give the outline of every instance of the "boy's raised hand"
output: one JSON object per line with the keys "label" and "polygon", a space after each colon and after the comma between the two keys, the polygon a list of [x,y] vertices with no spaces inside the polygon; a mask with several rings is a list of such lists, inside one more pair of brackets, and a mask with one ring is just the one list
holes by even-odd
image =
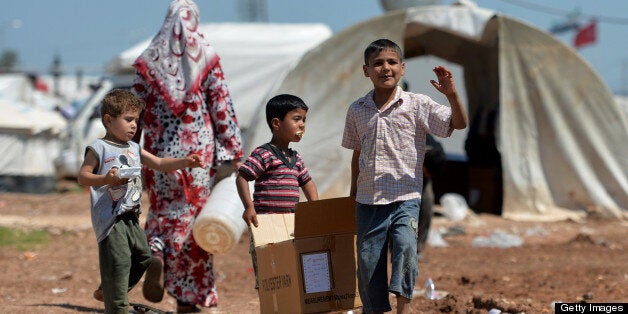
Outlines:
{"label": "boy's raised hand", "polygon": [[198,167],[205,168],[206,166],[204,162],[202,161],[201,157],[197,154],[191,154],[186,157],[186,158],[188,162],[188,167],[193,168]]}
{"label": "boy's raised hand", "polygon": [[452,74],[449,70],[442,66],[436,66],[433,70],[437,77],[438,81],[437,83],[435,80],[430,80],[430,83],[439,91],[447,96],[455,94],[456,90]]}

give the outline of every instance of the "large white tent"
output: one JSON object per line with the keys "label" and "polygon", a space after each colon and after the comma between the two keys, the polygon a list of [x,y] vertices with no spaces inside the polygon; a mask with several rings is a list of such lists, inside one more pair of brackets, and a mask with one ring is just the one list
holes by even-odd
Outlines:
{"label": "large white tent", "polygon": [[[340,147],[345,114],[350,103],[371,89],[370,81],[362,74],[363,50],[372,41],[379,38],[388,38],[403,45],[406,59],[430,55],[462,65],[470,117],[484,116],[486,112],[497,112],[496,146],[501,155],[501,180],[503,184],[503,202],[501,213],[508,218],[522,220],[556,220],[582,217],[593,212],[606,217],[625,217],[628,206],[628,123],[625,115],[597,74],[575,51],[544,31],[517,19],[471,5],[425,6],[395,11],[357,24],[334,36],[309,52],[271,94],[292,93],[300,96],[310,105],[306,136],[295,148],[303,155],[323,198],[348,194],[351,152]],[[270,134],[260,111],[249,131],[248,150],[269,140]]]}

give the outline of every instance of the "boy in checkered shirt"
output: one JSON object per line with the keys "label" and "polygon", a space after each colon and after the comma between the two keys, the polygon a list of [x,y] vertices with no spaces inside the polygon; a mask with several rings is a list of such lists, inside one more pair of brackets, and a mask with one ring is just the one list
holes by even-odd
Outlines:
{"label": "boy in checkered shirt", "polygon": [[[464,129],[467,125],[467,113],[455,87],[451,72],[444,67],[438,66],[433,69],[439,82],[431,80],[431,84],[448,98],[450,106],[440,105],[427,96],[403,91],[398,84],[405,73],[402,51],[397,44],[387,39],[380,39],[371,43],[364,52],[365,63],[363,67],[364,75],[372,81],[374,89],[351,104],[347,113],[342,143],[343,147],[353,150],[350,195],[356,197],[357,256],[358,262],[358,286],[365,313],[391,311],[391,306],[388,297],[389,291],[397,296],[397,313],[407,313],[418,273],[417,231],[422,184],[422,169],[427,133],[440,137],[449,137],[454,129]],[[392,271],[389,285],[387,275],[387,254],[390,245]]]}

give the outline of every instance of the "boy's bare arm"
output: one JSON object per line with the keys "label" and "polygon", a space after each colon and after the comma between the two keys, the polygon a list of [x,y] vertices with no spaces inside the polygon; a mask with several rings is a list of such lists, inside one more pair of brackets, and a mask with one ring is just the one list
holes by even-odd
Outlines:
{"label": "boy's bare arm", "polygon": [[100,186],[108,184],[113,185],[120,185],[125,183],[129,180],[126,178],[119,178],[116,174],[118,169],[114,168],[110,169],[106,174],[95,174],[94,170],[98,168],[99,162],[95,155],[91,150],[87,150],[84,160],[79,170],[78,179],[77,177],[78,183],[84,186]]}
{"label": "boy's bare arm", "polygon": [[438,66],[433,69],[438,79],[438,82],[431,80],[431,84],[439,91],[445,95],[449,101],[452,112],[451,125],[454,129],[463,129],[467,127],[468,121],[467,113],[464,105],[457,92],[452,74],[449,70],[442,66]]}
{"label": "boy's bare arm", "polygon": [[357,193],[357,181],[359,173],[359,166],[360,150],[354,150],[353,152],[351,166],[351,179],[350,192],[349,196],[353,196],[355,197]]}
{"label": "boy's bare arm", "polygon": [[305,196],[308,201],[315,201],[319,199],[319,198],[316,186],[313,180],[311,180],[301,187]]}
{"label": "boy's bare arm", "polygon": [[258,223],[254,206],[251,196],[248,182],[242,175],[238,174],[236,178],[236,185],[239,196],[242,203],[244,207],[244,211],[242,217],[246,224],[250,226],[252,224],[256,227],[258,227]]}
{"label": "boy's bare arm", "polygon": [[206,166],[199,155],[195,154],[191,154],[184,158],[171,158],[173,157],[162,158],[158,157],[143,149],[141,151],[141,158],[142,164],[152,169],[157,170],[163,172],[171,171],[187,167],[192,168],[198,167],[205,168]]}
{"label": "boy's bare arm", "polygon": [[453,96],[447,96],[451,106],[452,111],[451,124],[452,128],[457,129],[462,129],[466,128],[468,124],[468,120],[466,111],[462,102],[459,97],[457,93]]}

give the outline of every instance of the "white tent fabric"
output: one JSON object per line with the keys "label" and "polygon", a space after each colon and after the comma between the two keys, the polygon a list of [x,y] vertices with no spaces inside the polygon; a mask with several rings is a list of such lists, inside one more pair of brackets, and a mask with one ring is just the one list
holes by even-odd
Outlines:
{"label": "white tent fabric", "polygon": [[66,125],[64,118],[58,113],[50,110],[54,102],[35,90],[28,78],[22,74],[12,74],[0,76],[0,106],[2,113],[0,117],[0,146],[3,150],[0,154],[0,176],[47,176],[54,177],[55,173],[52,161],[52,156],[56,156],[60,149],[60,137]]}
{"label": "white tent fabric", "polygon": [[[242,128],[246,129],[259,106],[276,83],[282,80],[285,75],[300,59],[305,52],[314,47],[332,35],[331,29],[327,25],[317,23],[309,24],[304,23],[284,24],[262,23],[207,23],[200,26],[201,31],[210,44],[215,48],[221,59],[221,63],[239,121]],[[108,72],[114,74],[134,74],[133,63],[150,42],[150,38],[135,45],[122,53],[109,63],[107,67]]]}
{"label": "white tent fabric", "polygon": [[[625,218],[628,207],[628,149],[625,143],[628,136],[628,123],[626,117],[596,73],[575,51],[545,32],[513,18],[473,6],[458,5],[419,7],[396,11],[358,24],[332,37],[308,53],[271,94],[290,93],[301,96],[310,107],[306,135],[295,147],[304,157],[323,198],[348,195],[351,152],[340,147],[345,114],[349,104],[370,89],[370,82],[362,75],[363,49],[372,41],[379,38],[388,38],[403,45],[406,58],[431,54],[463,66],[470,116],[487,109],[498,110],[497,146],[502,156],[503,182],[503,217],[520,220],[558,220],[582,217],[591,212],[607,217]],[[252,137],[247,146],[248,151],[269,140],[270,134],[260,111],[250,133]]]}
{"label": "white tent fabric", "polygon": [[628,96],[622,96],[616,95],[615,98],[615,100],[624,111],[625,115],[628,116]]}
{"label": "white tent fabric", "polygon": [[59,114],[15,103],[11,103],[0,99],[0,108],[2,108],[2,115],[0,115],[0,146],[3,151],[0,155],[0,175],[17,176],[49,176],[53,177],[55,173],[51,156],[56,156],[60,150],[60,132],[66,124]]}
{"label": "white tent fabric", "polygon": [[593,210],[597,207],[608,215],[620,217],[628,207],[628,148],[626,144],[628,129],[626,117],[614,100],[612,95],[592,68],[570,48],[564,45],[558,45],[553,37],[526,24],[501,16],[499,20],[501,109],[500,114],[500,134],[506,196],[504,206],[505,215],[520,219],[526,219],[530,216],[541,217],[567,215],[563,208]]}

